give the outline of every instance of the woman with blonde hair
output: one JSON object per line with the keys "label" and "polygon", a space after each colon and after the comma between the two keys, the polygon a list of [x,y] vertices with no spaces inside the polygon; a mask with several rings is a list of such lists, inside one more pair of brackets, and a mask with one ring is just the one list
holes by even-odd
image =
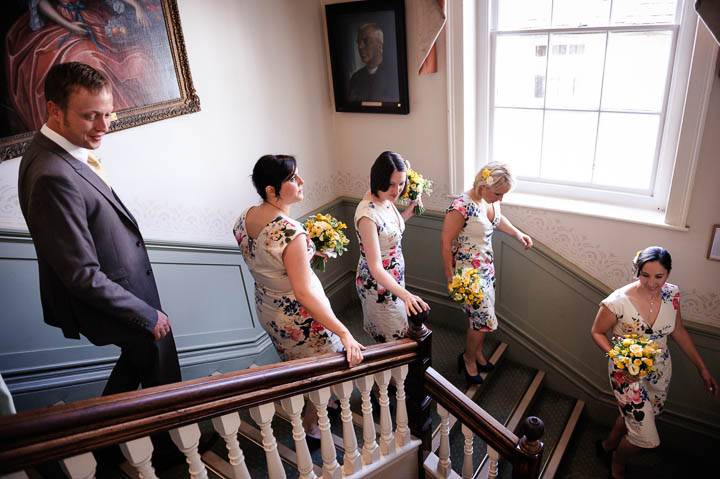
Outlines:
{"label": "woman with blonde hair", "polygon": [[500,204],[503,198],[514,186],[514,179],[506,164],[494,162],[488,164],[477,173],[472,188],[454,199],[446,211],[441,237],[441,251],[446,279],[450,283],[455,272],[467,267],[478,269],[482,280],[483,300],[479,306],[467,305],[462,306],[469,320],[465,352],[458,355],[458,372],[464,372],[467,381],[478,384],[483,383],[479,371],[486,372],[492,370],[495,366],[488,361],[483,352],[483,346],[486,333],[496,330],[498,324],[494,309],[495,295],[494,289],[495,277],[491,239],[493,232],[497,229],[517,239],[527,249],[533,246],[532,239],[513,225],[507,218],[501,215]]}

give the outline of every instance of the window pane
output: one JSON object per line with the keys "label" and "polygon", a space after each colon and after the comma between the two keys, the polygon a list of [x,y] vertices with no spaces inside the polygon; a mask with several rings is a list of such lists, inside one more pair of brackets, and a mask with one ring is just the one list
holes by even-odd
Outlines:
{"label": "window pane", "polygon": [[598,113],[594,112],[581,112],[551,111],[545,111],[541,178],[571,182],[590,183],[592,176],[592,170]]}
{"label": "window pane", "polygon": [[659,115],[616,113],[600,113],[596,163],[593,183],[608,186],[646,190],[650,188],[654,164],[659,123]]}
{"label": "window pane", "polygon": [[543,107],[545,88],[545,76],[547,53],[547,35],[497,35],[496,40],[495,79],[495,106]]}
{"label": "window pane", "polygon": [[576,27],[594,25],[607,25],[610,14],[610,0],[554,0],[552,15],[552,22],[553,26],[564,27]]}
{"label": "window pane", "polygon": [[550,20],[552,4],[551,0],[498,0],[498,30],[508,30],[546,27],[550,25]]}
{"label": "window pane", "polygon": [[611,33],[608,39],[608,50],[604,83],[602,109],[659,112],[662,108],[664,99],[672,41],[672,32],[668,31],[649,32]]}
{"label": "window pane", "polygon": [[548,81],[546,107],[553,108],[599,109],[606,33],[601,33],[586,34],[556,34],[550,35],[550,54],[548,68]]}
{"label": "window pane", "polygon": [[612,5],[611,24],[616,25],[639,24],[674,23],[676,20],[676,12],[677,0],[614,0]]}
{"label": "window pane", "polygon": [[510,164],[515,175],[527,177],[537,177],[539,173],[543,114],[542,110],[531,110],[498,108],[494,110],[493,133],[493,160]]}

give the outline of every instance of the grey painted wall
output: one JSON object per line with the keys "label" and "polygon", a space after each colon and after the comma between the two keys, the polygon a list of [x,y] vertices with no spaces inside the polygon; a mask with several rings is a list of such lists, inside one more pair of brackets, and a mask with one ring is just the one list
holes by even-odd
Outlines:
{"label": "grey painted wall", "polygon": [[[551,245],[540,245],[527,252],[515,241],[499,232],[495,236],[497,283],[497,309],[500,319],[498,338],[509,343],[509,357],[547,372],[547,386],[586,400],[589,414],[608,422],[616,412],[605,373],[605,360],[588,334],[599,303],[610,291],[553,253]],[[185,379],[276,361],[277,356],[254,316],[252,279],[235,248],[169,244],[150,244],[149,250],[163,303],[172,320]],[[37,287],[37,270],[33,245],[27,235],[0,235],[0,368],[21,410],[66,401],[98,395],[118,353],[115,347],[95,347],[86,341],[66,340],[58,330],[42,323]],[[403,242],[408,285],[434,303],[432,321],[447,321],[463,330],[466,324],[458,307],[447,300],[438,245],[443,216],[433,211],[409,221]],[[662,424],[668,430],[703,432],[715,441],[720,440],[720,406],[703,391],[698,373],[671,341],[674,366],[673,380]],[[352,219],[358,200],[343,197],[320,209],[349,223],[350,250],[320,275],[336,311],[355,299],[354,272],[358,254]],[[720,377],[720,332],[714,328],[688,323],[688,328],[710,370]],[[685,435],[663,435],[671,439]]]}

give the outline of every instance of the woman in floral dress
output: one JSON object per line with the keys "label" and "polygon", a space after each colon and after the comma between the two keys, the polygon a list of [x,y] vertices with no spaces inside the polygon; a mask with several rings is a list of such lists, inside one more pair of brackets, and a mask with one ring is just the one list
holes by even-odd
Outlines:
{"label": "woman in floral dress", "polygon": [[356,275],[356,287],[362,306],[365,330],[379,343],[402,338],[406,335],[408,327],[407,315],[429,310],[429,306],[419,297],[406,290],[404,281],[405,271],[401,242],[406,220],[413,216],[414,201],[400,214],[394,204],[406,187],[407,164],[398,153],[386,151],[377,158],[371,169],[371,190],[366,193],[356,210],[354,220],[360,246],[360,254]]}
{"label": "woman in floral dress", "polygon": [[479,306],[466,305],[462,306],[469,320],[465,351],[458,356],[458,373],[464,371],[467,381],[475,383],[483,383],[479,371],[488,372],[495,366],[488,362],[483,352],[485,333],[495,331],[498,325],[494,309],[495,295],[494,289],[495,276],[491,238],[495,228],[515,238],[527,248],[532,247],[532,239],[518,229],[505,217],[500,214],[500,203],[505,195],[513,186],[514,180],[506,165],[498,163],[489,163],[476,175],[472,189],[455,198],[446,211],[441,237],[441,250],[446,278],[449,284],[455,272],[466,267],[478,269],[483,282],[482,289],[485,297]]}
{"label": "woman in floral dress", "polygon": [[671,358],[667,343],[667,335],[671,336],[696,367],[709,393],[718,397],[718,385],[705,365],[682,321],[680,311],[680,294],[677,286],[666,282],[672,266],[671,257],[668,251],[661,247],[653,246],[638,252],[633,262],[638,280],[615,291],[602,301],[591,331],[593,339],[603,352],[607,353],[612,348],[606,334],[611,330],[614,337],[634,334],[654,341],[662,352],[655,362],[655,371],[636,381],[631,380],[623,371],[616,369],[611,358],[608,362],[608,372],[612,389],[617,401],[620,413],[608,437],[596,445],[599,454],[611,464],[611,476],[618,478],[623,477],[627,460],[642,449],[658,447],[660,442],[654,418],[662,412],[672,372]]}
{"label": "woman in floral dress", "polygon": [[[280,357],[284,360],[303,358],[344,350],[350,367],[362,362],[364,347],[355,340],[349,331],[337,318],[319,280],[310,267],[310,260],[315,253],[315,249],[302,224],[289,216],[290,205],[302,201],[304,180],[298,174],[295,157],[285,155],[265,155],[258,160],[253,170],[252,181],[263,202],[244,211],[234,225],[233,232],[245,261],[255,279],[255,304],[260,323],[270,337]],[[310,437],[319,438],[315,409],[311,407],[304,418],[305,427]]]}

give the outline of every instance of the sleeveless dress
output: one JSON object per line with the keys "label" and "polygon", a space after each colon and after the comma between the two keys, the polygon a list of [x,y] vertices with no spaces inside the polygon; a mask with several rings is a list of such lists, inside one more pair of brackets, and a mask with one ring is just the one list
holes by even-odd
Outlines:
{"label": "sleeveless dress", "polygon": [[[255,281],[255,303],[258,316],[262,326],[270,337],[279,355],[283,361],[342,351],[343,347],[340,338],[311,317],[309,312],[296,300],[282,259],[283,251],[292,240],[300,235],[308,236],[302,224],[284,215],[279,215],[271,221],[261,230],[256,239],[252,239],[247,233],[245,220],[248,209],[241,214],[232,229],[241,251],[242,255],[252,274]],[[319,280],[313,271],[310,286],[317,295],[329,303]],[[307,243],[308,262],[313,255],[315,250],[313,243],[308,238]]]}
{"label": "sleeveless dress", "polygon": [[[356,272],[356,289],[362,305],[365,331],[379,343],[404,338],[408,329],[408,321],[404,302],[396,296],[378,284],[370,272],[362,239],[357,233],[360,249],[360,255]],[[401,242],[405,225],[404,220],[393,203],[386,206],[367,200],[362,200],[358,205],[353,219],[357,232],[360,219],[367,217],[376,225],[383,268],[397,281],[400,286],[404,287],[405,268]]]}
{"label": "sleeveless dress", "polygon": [[653,448],[658,446],[660,442],[654,418],[662,412],[666,398],[672,371],[671,357],[667,344],[667,336],[674,331],[677,311],[679,309],[680,295],[678,287],[667,282],[661,289],[660,311],[652,327],[643,319],[626,293],[632,284],[616,290],[601,302],[616,316],[617,322],[612,331],[613,336],[622,336],[634,333],[655,341],[662,351],[655,363],[656,371],[635,382],[629,382],[624,374],[616,369],[612,360],[608,358],[608,372],[611,386],[627,428],[628,442],[641,448]]}
{"label": "sleeveless dress", "polygon": [[484,297],[479,306],[463,305],[463,309],[468,317],[470,327],[474,330],[479,331],[491,332],[497,329],[498,325],[494,307],[495,299],[495,273],[493,261],[492,235],[501,219],[500,206],[498,202],[494,204],[495,215],[492,222],[488,221],[486,203],[477,203],[471,199],[466,192],[453,200],[446,212],[456,211],[461,214],[464,219],[464,225],[452,246],[452,251],[455,270],[467,267],[479,269]]}

